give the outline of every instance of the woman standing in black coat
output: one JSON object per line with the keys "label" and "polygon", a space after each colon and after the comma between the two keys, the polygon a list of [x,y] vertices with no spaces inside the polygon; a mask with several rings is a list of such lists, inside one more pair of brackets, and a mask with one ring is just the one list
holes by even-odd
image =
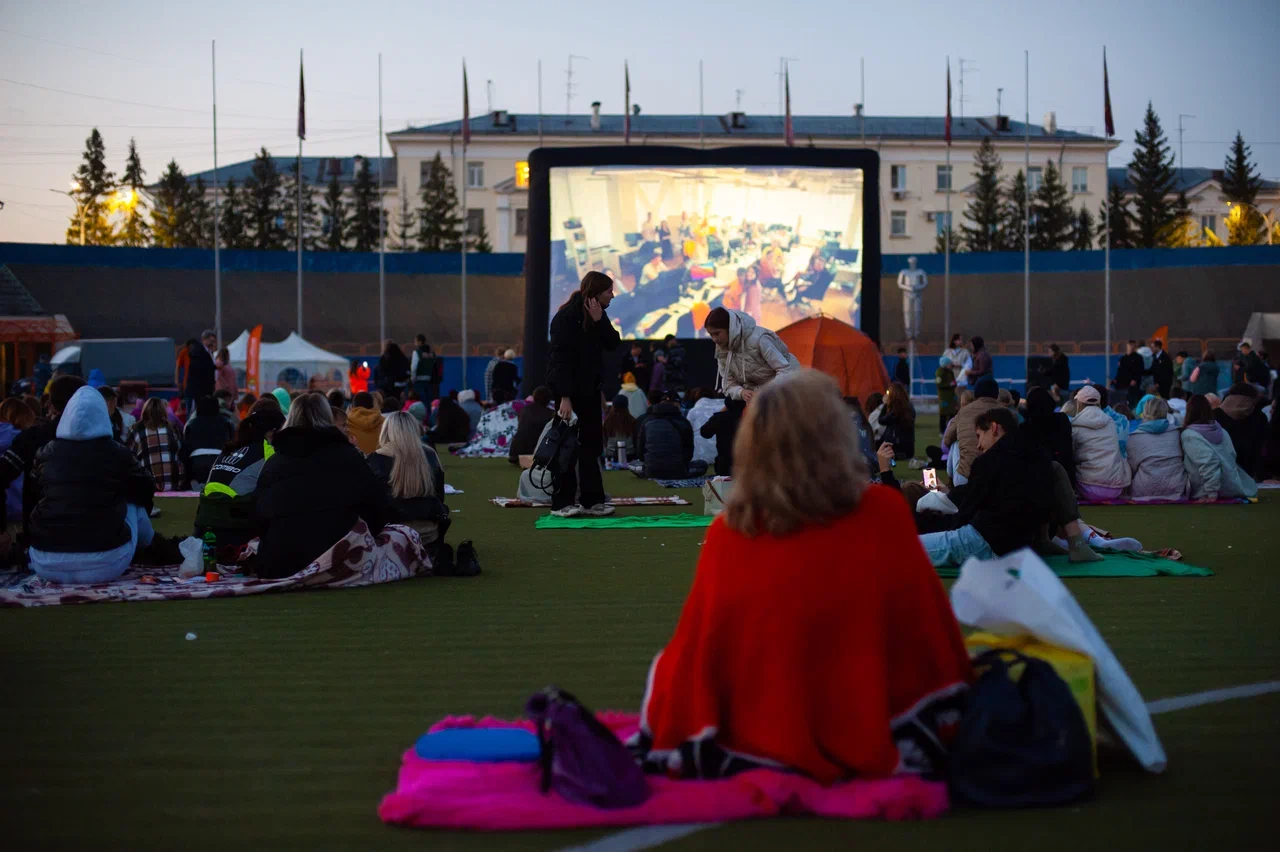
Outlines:
{"label": "woman standing in black coat", "polygon": [[[612,279],[599,271],[590,271],[582,279],[579,290],[556,313],[550,327],[550,353],[547,380],[556,402],[559,418],[568,421],[576,412],[578,419],[578,454],[575,471],[572,467],[558,478],[552,502],[553,515],[575,517],[585,514],[598,517],[612,515],[615,509],[606,503],[599,460],[603,449],[601,394],[602,358],[605,353],[616,351],[622,340],[610,322],[606,310],[614,295]],[[580,484],[582,501],[575,499]]]}

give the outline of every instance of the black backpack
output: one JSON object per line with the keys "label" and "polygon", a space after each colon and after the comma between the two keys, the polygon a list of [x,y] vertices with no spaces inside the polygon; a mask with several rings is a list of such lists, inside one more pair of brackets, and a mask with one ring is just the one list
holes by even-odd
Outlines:
{"label": "black backpack", "polygon": [[561,475],[569,470],[576,463],[579,440],[577,424],[572,425],[556,415],[534,452],[532,466],[530,470],[530,482],[536,488],[551,495],[556,489]]}
{"label": "black backpack", "polygon": [[[991,808],[1037,807],[1066,804],[1091,794],[1094,782],[1092,741],[1082,713],[1068,686],[1048,662],[1014,652],[991,650],[974,659],[974,669],[981,674],[969,692],[967,706],[950,749],[950,793],[955,804]],[[1016,682],[1010,678],[1010,666],[1023,665],[1022,676]]]}

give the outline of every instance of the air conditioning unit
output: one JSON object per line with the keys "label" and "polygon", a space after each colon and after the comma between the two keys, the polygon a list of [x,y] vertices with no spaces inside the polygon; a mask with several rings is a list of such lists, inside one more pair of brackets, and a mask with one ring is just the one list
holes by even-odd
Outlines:
{"label": "air conditioning unit", "polygon": [[905,199],[908,195],[908,191],[904,188],[893,188],[892,192],[894,199],[899,200]]}
{"label": "air conditioning unit", "polygon": [[924,219],[928,222],[934,222],[938,214],[932,211],[925,211],[923,215],[924,215]]}

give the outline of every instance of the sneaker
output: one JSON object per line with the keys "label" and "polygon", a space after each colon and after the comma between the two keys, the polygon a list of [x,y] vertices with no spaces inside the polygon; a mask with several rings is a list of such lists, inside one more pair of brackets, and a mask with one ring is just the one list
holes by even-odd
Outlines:
{"label": "sneaker", "polygon": [[615,514],[615,508],[612,504],[606,503],[601,503],[593,505],[589,508],[584,510],[585,514],[590,517],[607,517]]}
{"label": "sneaker", "polygon": [[149,514],[149,518],[157,518],[161,516],[161,508],[152,506],[153,507]]}
{"label": "sneaker", "polygon": [[586,514],[586,510],[579,504],[574,504],[557,510],[552,510],[551,515],[562,518],[571,518],[580,517]]}

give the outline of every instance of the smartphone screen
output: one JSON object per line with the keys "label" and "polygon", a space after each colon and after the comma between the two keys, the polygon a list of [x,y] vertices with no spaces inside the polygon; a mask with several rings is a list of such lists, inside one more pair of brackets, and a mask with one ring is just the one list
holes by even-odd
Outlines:
{"label": "smartphone screen", "polygon": [[923,481],[926,488],[932,491],[936,491],[938,487],[938,482],[936,470],[932,468],[925,468],[923,471]]}

